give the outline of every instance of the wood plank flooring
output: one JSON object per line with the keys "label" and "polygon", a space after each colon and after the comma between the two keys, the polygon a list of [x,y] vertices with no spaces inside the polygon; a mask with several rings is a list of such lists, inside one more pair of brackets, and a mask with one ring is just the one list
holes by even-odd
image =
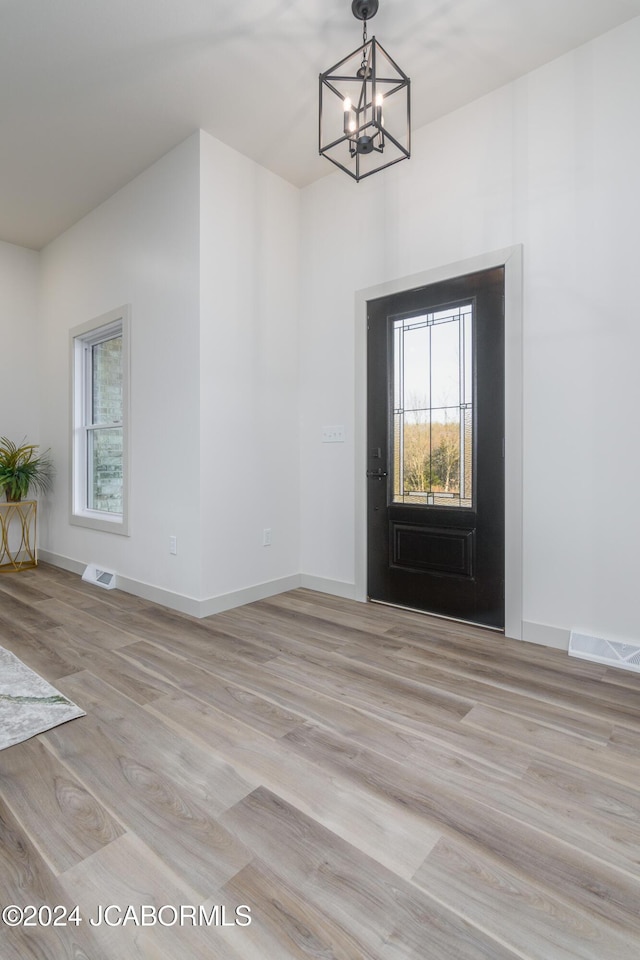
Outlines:
{"label": "wood plank flooring", "polygon": [[[80,705],[87,715],[0,753],[0,905],[79,906],[80,925],[12,927],[0,921],[1,960],[174,960],[636,960],[640,955],[640,676],[570,659],[565,653],[507,640],[498,634],[397,610],[298,590],[199,621],[117,591],[104,592],[51,565],[0,577],[0,642]],[[248,905],[252,923],[235,910]]]}

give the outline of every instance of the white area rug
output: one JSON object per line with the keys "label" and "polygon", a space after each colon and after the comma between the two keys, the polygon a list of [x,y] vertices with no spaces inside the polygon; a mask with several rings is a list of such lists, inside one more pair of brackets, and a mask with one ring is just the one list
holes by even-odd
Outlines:
{"label": "white area rug", "polygon": [[50,684],[24,664],[10,652],[0,647],[0,750],[30,738],[66,721],[85,715],[84,711],[65,697]]}

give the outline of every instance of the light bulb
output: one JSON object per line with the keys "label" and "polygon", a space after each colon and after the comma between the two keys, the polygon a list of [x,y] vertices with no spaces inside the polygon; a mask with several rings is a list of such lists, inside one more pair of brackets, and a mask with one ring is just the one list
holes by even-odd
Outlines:
{"label": "light bulb", "polygon": [[376,122],[380,127],[383,122],[382,112],[383,96],[381,93],[378,93],[376,97]]}
{"label": "light bulb", "polygon": [[344,114],[344,125],[343,127],[345,135],[348,137],[356,130],[357,126],[356,120],[352,106],[352,102],[350,98],[346,97],[343,102]]}

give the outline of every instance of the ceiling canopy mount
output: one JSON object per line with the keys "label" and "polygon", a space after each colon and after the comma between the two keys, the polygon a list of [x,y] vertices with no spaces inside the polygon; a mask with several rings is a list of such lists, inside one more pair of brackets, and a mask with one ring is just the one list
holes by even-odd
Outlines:
{"label": "ceiling canopy mount", "polygon": [[353,0],[352,5],[353,16],[360,20],[368,20],[375,16],[378,10],[379,4],[379,0]]}

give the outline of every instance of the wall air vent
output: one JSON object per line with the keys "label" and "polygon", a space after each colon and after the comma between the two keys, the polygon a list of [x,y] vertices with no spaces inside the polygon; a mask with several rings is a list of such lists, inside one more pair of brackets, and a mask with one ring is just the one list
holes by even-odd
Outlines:
{"label": "wall air vent", "polygon": [[96,585],[106,589],[114,589],[116,586],[116,575],[114,571],[104,569],[99,567],[95,564],[89,564],[85,569],[82,576],[82,580]]}
{"label": "wall air vent", "polygon": [[590,636],[571,631],[569,645],[569,655],[614,667],[640,672],[640,645],[608,640],[607,639]]}

